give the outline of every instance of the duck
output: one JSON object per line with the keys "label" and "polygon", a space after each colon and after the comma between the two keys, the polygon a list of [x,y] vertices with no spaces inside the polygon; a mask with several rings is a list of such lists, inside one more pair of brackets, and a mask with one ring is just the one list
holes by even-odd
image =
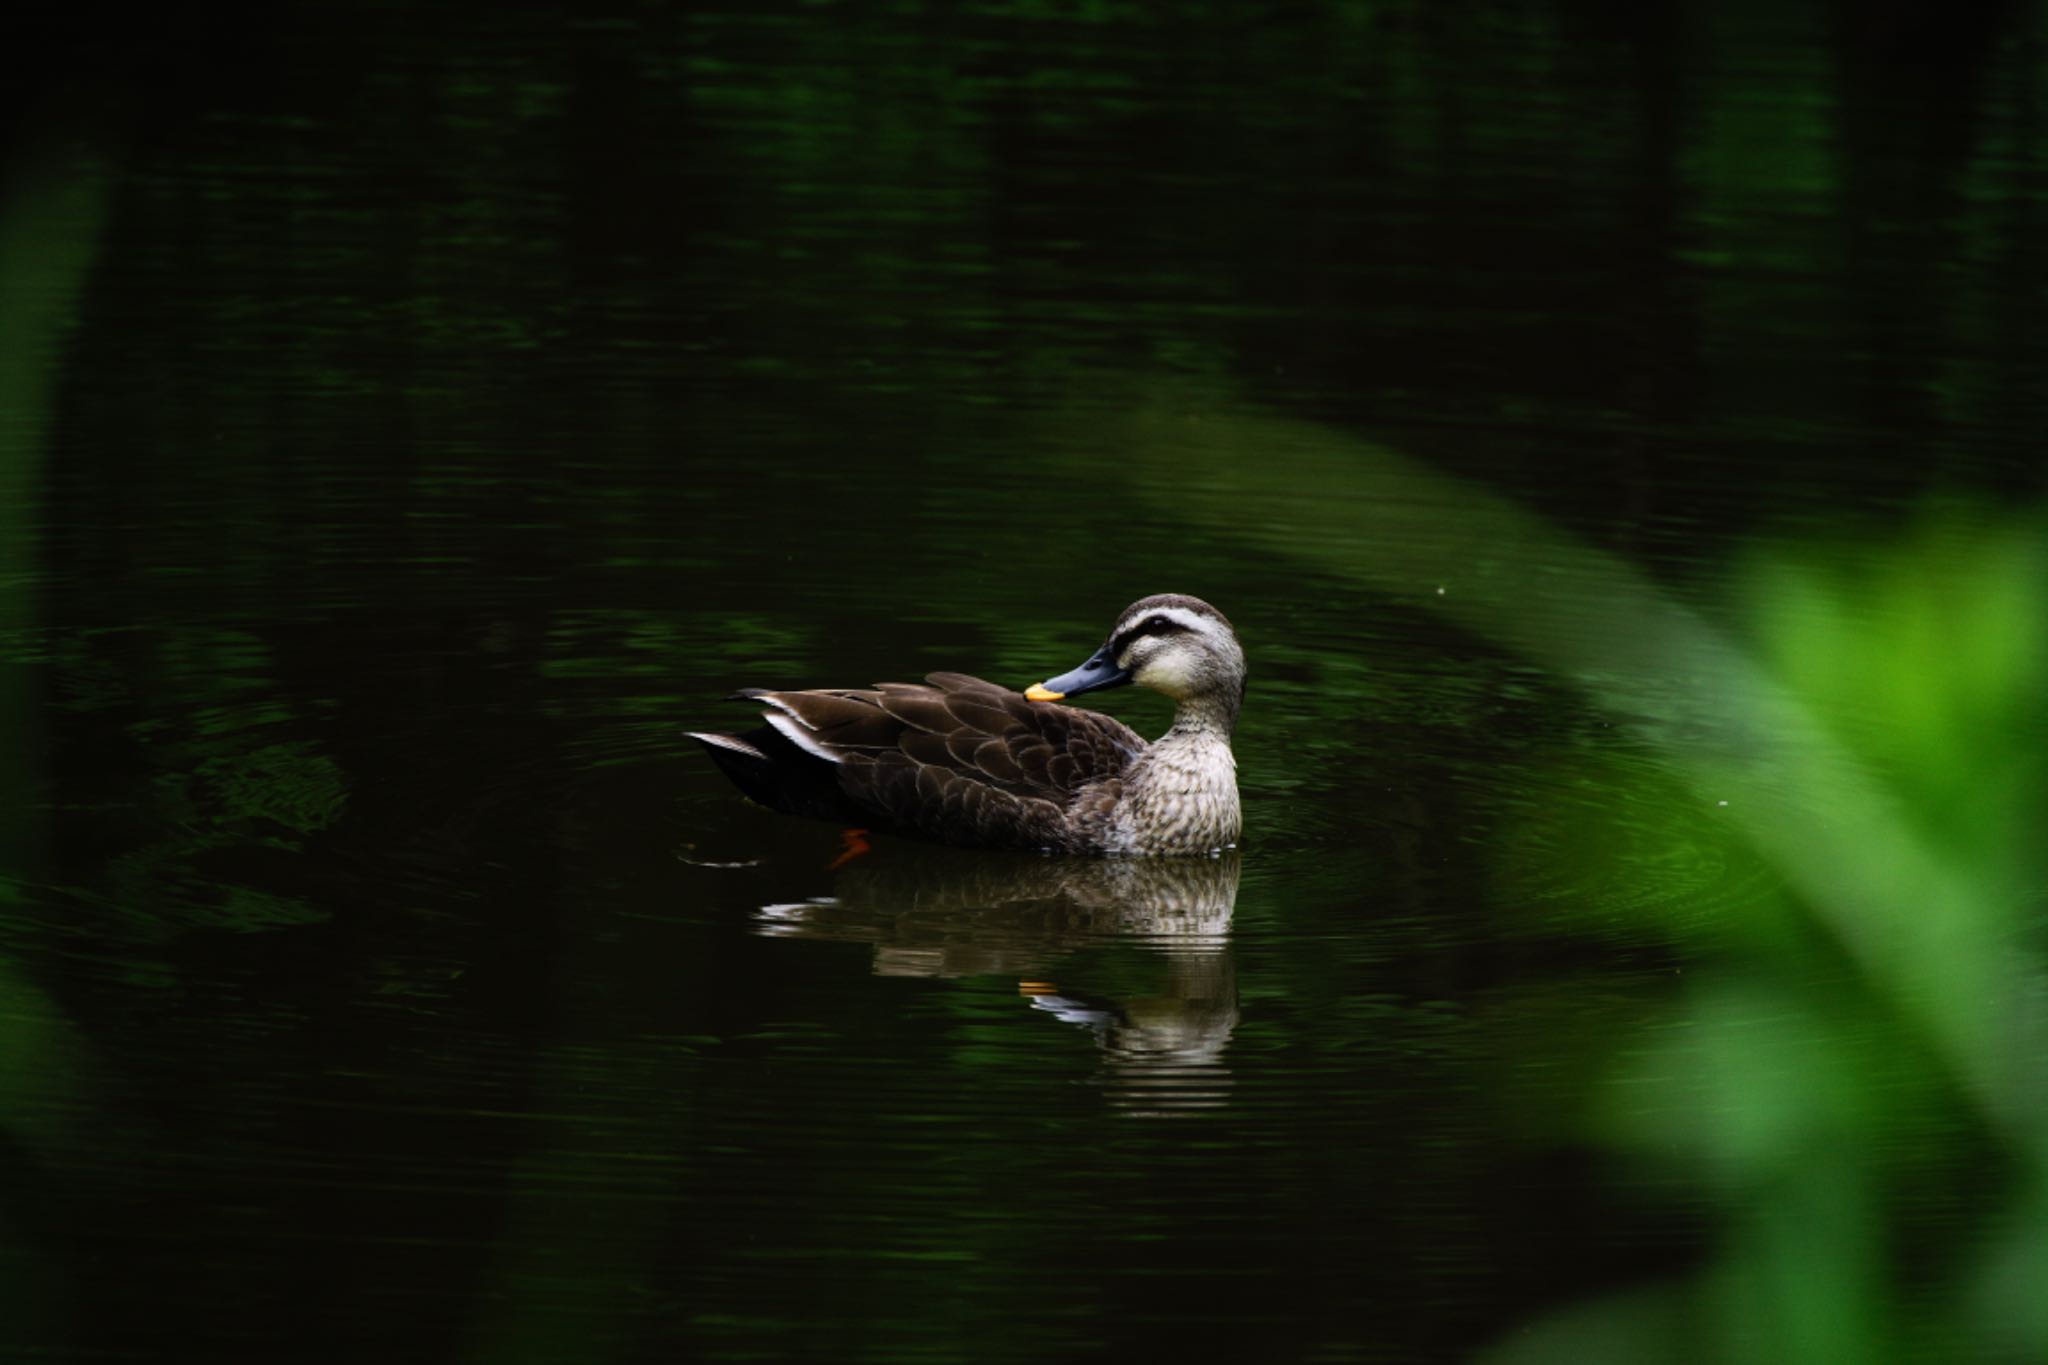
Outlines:
{"label": "duck", "polygon": [[[934,671],[921,683],[885,682],[866,689],[741,690],[728,699],[759,703],[763,725],[742,734],[687,731],[747,798],[783,813],[914,835],[949,845],[1058,854],[1129,856],[1214,855],[1238,845],[1242,824],[1232,739],[1246,690],[1246,655],[1224,613],[1197,597],[1170,593],[1143,597],[1122,610],[1104,643],[1077,668],[1017,691],[966,673]],[[1153,743],[1110,715],[1065,704],[1078,696],[1134,684],[1162,693],[1176,703],[1172,726]]]}

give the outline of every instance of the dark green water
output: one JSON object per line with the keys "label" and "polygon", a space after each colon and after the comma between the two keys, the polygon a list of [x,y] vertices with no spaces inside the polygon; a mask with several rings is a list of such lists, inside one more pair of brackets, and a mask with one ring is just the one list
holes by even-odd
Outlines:
{"label": "dark green water", "polygon": [[[2037,1153],[1933,1015],[1923,1028],[1837,919],[1741,930],[1814,889],[1744,814],[1805,774],[1793,763],[1710,770],[1734,694],[1645,621],[1696,620],[1735,639],[1839,640],[1826,599],[1745,597],[1757,556],[1849,535],[1873,561],[1938,498],[1965,527],[1928,551],[1938,581],[2041,495],[2048,254],[2048,20],[2033,8],[1559,5],[1042,6],[352,10],[255,17],[201,56],[163,61],[164,32],[50,45],[89,72],[26,104],[8,209],[1,672],[0,1340],[16,1360],[1457,1360],[1497,1349],[1561,1311],[1737,1265],[1781,1202],[1738,1156],[1690,1161],[1684,1133],[1727,1109],[1657,1051],[1698,1028],[1693,981],[1718,972],[1775,1058],[1844,1046],[1855,1122],[1795,1148],[1859,1173],[1789,1264],[1822,1306],[1663,1342],[1681,1359],[2025,1358],[1962,1308]],[[1254,671],[1238,747],[1248,829],[1240,857],[1158,867],[995,859],[887,841],[841,870],[839,833],[745,806],[680,732],[746,722],[735,686],[854,684],[956,667],[1019,686],[1079,663],[1129,599],[1197,592],[1237,621]],[[2039,936],[2038,850],[1989,817],[1961,822],[2022,851],[1998,955],[2032,963]],[[2039,678],[2012,664],[2019,698],[1986,752],[2038,752]],[[1956,788],[2022,813],[2040,789],[1975,768]],[[1630,1144],[1627,1115],[1660,1103],[1678,1136]],[[1158,731],[1160,699],[1118,692],[1103,707]],[[1917,616],[1878,597],[1838,618],[1876,629]],[[1851,732],[1879,712],[1813,684]],[[1995,622],[1929,649],[2032,637]],[[1968,714],[2007,717],[1989,681]]]}

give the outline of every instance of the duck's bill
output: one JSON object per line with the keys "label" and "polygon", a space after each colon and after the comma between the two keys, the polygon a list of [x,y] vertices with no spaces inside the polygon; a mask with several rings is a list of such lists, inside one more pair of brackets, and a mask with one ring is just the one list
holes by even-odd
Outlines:
{"label": "duck's bill", "polygon": [[1073,696],[1128,684],[1132,674],[1118,666],[1105,648],[1075,670],[1030,686],[1023,695],[1028,699],[1039,702],[1059,701]]}

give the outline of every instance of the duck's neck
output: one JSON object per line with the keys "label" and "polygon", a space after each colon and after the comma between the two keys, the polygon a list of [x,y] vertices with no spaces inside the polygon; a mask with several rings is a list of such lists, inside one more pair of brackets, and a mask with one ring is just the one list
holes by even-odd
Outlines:
{"label": "duck's neck", "polygon": [[1219,740],[1227,746],[1233,736],[1242,699],[1240,693],[1232,692],[1226,695],[1212,693],[1189,696],[1178,701],[1172,726],[1160,742],[1178,739],[1194,740],[1207,739]]}
{"label": "duck's neck", "polygon": [[1194,698],[1180,701],[1172,727],[1138,757],[1126,775],[1115,817],[1116,832],[1106,845],[1109,851],[1142,854],[1204,854],[1236,843],[1242,826],[1230,739],[1237,712],[1236,699]]}

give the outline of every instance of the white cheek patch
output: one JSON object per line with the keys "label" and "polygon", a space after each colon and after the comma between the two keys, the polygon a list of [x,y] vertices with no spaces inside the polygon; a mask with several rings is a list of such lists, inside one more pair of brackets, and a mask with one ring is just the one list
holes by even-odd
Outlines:
{"label": "white cheek patch", "polygon": [[1135,637],[1118,658],[1119,665],[1129,670],[1133,682],[1180,700],[1215,686],[1216,669],[1233,657],[1242,659],[1228,626],[1211,616],[1179,606],[1154,606],[1132,612],[1118,624],[1111,638],[1117,638],[1155,618],[1168,622],[1178,629]]}
{"label": "white cheek patch", "polygon": [[1171,694],[1185,689],[1194,682],[1192,662],[1186,649],[1169,647],[1157,650],[1151,658],[1138,666],[1133,673],[1133,680],[1153,689]]}
{"label": "white cheek patch", "polygon": [[770,700],[770,706],[777,706],[777,710],[763,714],[770,725],[797,746],[813,756],[835,764],[843,763],[844,759],[827,748],[814,737],[811,732],[782,707]]}

